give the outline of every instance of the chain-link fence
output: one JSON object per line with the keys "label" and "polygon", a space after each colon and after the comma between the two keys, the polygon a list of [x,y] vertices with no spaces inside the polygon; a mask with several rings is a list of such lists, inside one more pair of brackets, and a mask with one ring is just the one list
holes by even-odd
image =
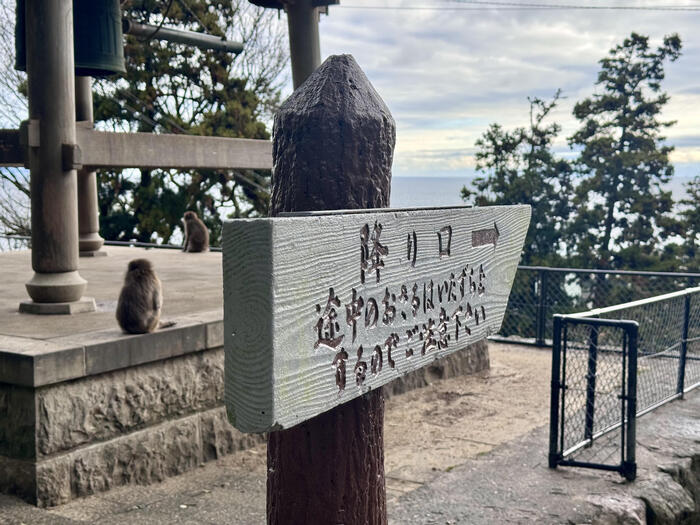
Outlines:
{"label": "chain-link fence", "polygon": [[[554,315],[554,326],[550,431],[550,466],[565,465],[590,467],[618,471],[629,479],[635,477],[635,430],[636,418],[700,385],[700,287],[573,315]],[[619,455],[619,463],[611,460]]]}
{"label": "chain-link fence", "polygon": [[554,314],[568,314],[605,306],[629,302],[700,285],[700,273],[641,272],[519,266],[511,291],[500,333],[494,338],[543,346],[551,346],[552,320]]}
{"label": "chain-link fence", "polygon": [[[0,252],[24,250],[31,248],[31,237],[22,236],[0,235]],[[181,250],[183,246],[177,245],[152,243],[133,241],[113,241],[107,240],[103,243],[107,246],[119,246],[136,247],[162,249],[170,249]],[[210,247],[210,251],[215,252],[220,252],[222,247]]]}

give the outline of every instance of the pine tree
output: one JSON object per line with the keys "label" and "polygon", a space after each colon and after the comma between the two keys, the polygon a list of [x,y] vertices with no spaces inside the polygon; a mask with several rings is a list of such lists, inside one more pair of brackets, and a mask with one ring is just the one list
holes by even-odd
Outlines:
{"label": "pine tree", "polygon": [[666,239],[679,230],[673,215],[671,193],[661,188],[670,179],[674,171],[668,157],[673,148],[665,144],[661,131],[674,123],[659,120],[662,109],[670,98],[661,89],[665,63],[674,61],[680,56],[681,40],[677,35],[667,36],[656,50],[650,49],[648,37],[632,33],[630,37],[610,50],[609,55],[600,61],[601,67],[596,85],[600,88],[597,93],[575,105],[574,114],[582,126],[570,139],[570,145],[581,152],[575,166],[579,179],[573,203],[577,213],[568,230],[572,245],[571,254],[578,265],[606,269],[641,269],[658,268]]}
{"label": "pine tree", "polygon": [[464,187],[461,193],[463,199],[479,206],[515,204],[531,204],[532,216],[523,251],[522,264],[546,264],[555,265],[561,261],[565,240],[563,228],[571,212],[571,206],[566,196],[573,192],[571,185],[571,167],[568,161],[556,157],[552,150],[553,143],[562,128],[557,123],[545,124],[545,120],[561,98],[558,90],[552,100],[547,102],[537,98],[530,99],[530,127],[519,127],[511,131],[504,130],[499,124],[492,124],[477,141],[476,170],[484,175],[473,180],[474,190]]}
{"label": "pine tree", "polygon": [[673,258],[675,265],[674,270],[686,272],[700,272],[700,175],[697,175],[686,184],[686,196],[678,202],[679,206],[680,243],[667,247],[667,258]]}
{"label": "pine tree", "polygon": [[[134,0],[123,5],[123,14],[134,21],[211,34],[245,42],[244,52],[240,56],[161,41],[156,36],[143,40],[127,35],[125,50],[127,74],[115,81],[110,79],[98,82],[95,91],[95,120],[104,128],[142,132],[169,133],[263,139],[270,139],[265,122],[279,102],[281,84],[288,59],[285,42],[286,36],[271,12],[251,5],[246,0],[179,0],[166,2],[154,0]],[[269,205],[270,170],[221,171],[127,170],[123,172],[103,172],[99,178],[99,196],[102,236],[110,239],[168,242],[181,224],[182,215],[187,209],[195,210],[210,228],[212,245],[219,244],[221,218],[265,215]]]}
{"label": "pine tree", "polygon": [[[556,157],[552,150],[554,141],[562,129],[558,123],[545,124],[545,121],[558,102],[561,94],[560,89],[550,102],[537,98],[530,99],[530,122],[528,127],[521,127],[508,131],[498,124],[492,124],[476,143],[478,150],[476,154],[477,170],[484,175],[473,180],[474,191],[464,187],[461,193],[463,199],[479,206],[491,205],[530,204],[533,209],[520,264],[529,265],[562,266],[565,249],[564,227],[571,212],[571,207],[568,197],[573,191],[571,184],[571,165],[564,159]],[[524,297],[534,297],[541,293],[542,282],[536,272],[519,272],[513,284],[501,335],[535,335],[537,319],[531,305],[518,299]],[[571,307],[570,300],[564,288],[566,275],[562,273],[549,275],[547,287],[550,302],[556,298],[559,307],[566,309]]]}

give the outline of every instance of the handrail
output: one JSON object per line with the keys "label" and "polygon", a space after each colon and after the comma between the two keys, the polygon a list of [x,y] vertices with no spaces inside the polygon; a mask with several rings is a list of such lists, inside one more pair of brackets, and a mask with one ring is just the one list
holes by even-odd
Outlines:
{"label": "handrail", "polygon": [[[173,249],[182,250],[183,246],[181,245],[164,244],[135,241],[127,241],[105,240],[104,245],[139,247],[161,249]],[[5,239],[31,242],[31,236],[6,235],[0,234],[0,238]],[[220,252],[222,247],[215,246],[211,246],[209,251],[216,252]]]}
{"label": "handrail", "polygon": [[574,268],[563,268],[540,266],[531,266],[519,265],[518,270],[544,271],[560,273],[588,273],[599,274],[622,275],[654,276],[663,277],[681,277],[700,278],[700,273],[684,272],[665,272],[647,271],[625,270],[612,270],[596,269]]}
{"label": "handrail", "polygon": [[678,291],[643,299],[606,307],[598,308],[584,312],[562,315],[562,317],[579,319],[596,317],[602,314],[606,314],[612,312],[649,304],[691,294],[700,292],[700,287],[688,288]]}

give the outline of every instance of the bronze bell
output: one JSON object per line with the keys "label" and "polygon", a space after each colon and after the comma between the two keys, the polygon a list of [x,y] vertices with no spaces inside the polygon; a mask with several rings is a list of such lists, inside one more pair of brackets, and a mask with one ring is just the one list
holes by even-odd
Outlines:
{"label": "bronze bell", "polygon": [[[75,75],[100,77],[125,72],[120,5],[118,0],[73,0],[74,47]],[[16,53],[15,69],[26,71],[26,41],[25,18],[25,0],[17,0],[15,37]]]}

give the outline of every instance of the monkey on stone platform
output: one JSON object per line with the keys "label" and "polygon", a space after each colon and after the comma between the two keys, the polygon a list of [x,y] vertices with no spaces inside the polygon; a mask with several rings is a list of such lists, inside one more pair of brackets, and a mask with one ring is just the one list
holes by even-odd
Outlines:
{"label": "monkey on stone platform", "polygon": [[163,300],[162,298],[161,283],[154,271],[151,262],[146,259],[134,259],[129,263],[123,286],[119,297],[116,312],[117,321],[124,332],[135,334],[154,332],[159,326],[160,315]]}
{"label": "monkey on stone platform", "polygon": [[206,226],[201,219],[198,218],[196,212],[190,211],[186,211],[184,215],[185,237],[183,251],[188,252],[203,252],[209,250],[209,232]]}

